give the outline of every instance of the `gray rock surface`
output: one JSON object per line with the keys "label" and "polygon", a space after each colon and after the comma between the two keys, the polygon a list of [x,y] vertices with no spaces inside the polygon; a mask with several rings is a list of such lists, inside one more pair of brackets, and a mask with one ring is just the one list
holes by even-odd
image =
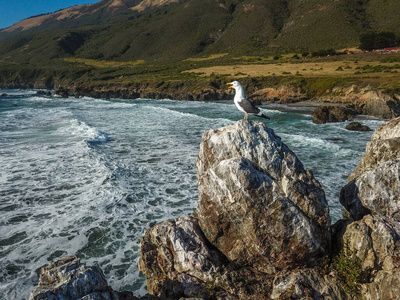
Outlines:
{"label": "gray rock surface", "polygon": [[108,285],[103,273],[97,266],[87,266],[81,263],[76,257],[70,256],[65,256],[50,263],[41,269],[38,286],[31,292],[29,299],[32,300],[56,299],[87,300],[131,300],[138,299],[129,292],[125,292],[121,293],[113,291]]}
{"label": "gray rock surface", "polygon": [[367,144],[365,156],[359,160],[360,162],[349,178],[351,181],[341,190],[340,201],[345,208],[350,212],[351,217],[355,220],[359,220],[364,216],[370,213],[376,214],[383,216],[396,218],[400,220],[400,117],[387,122],[379,127],[374,133],[371,138],[371,142]]}
{"label": "gray rock surface", "polygon": [[328,251],[329,235],[327,229],[330,224],[329,211],[324,192],[310,170],[306,170],[296,156],[280,139],[272,130],[260,122],[251,122],[242,120],[233,125],[205,132],[197,161],[197,167],[199,186],[199,203],[196,213],[199,219],[199,224],[208,240],[232,261],[240,265],[252,265],[261,271],[271,274],[279,270],[312,263],[320,255]]}

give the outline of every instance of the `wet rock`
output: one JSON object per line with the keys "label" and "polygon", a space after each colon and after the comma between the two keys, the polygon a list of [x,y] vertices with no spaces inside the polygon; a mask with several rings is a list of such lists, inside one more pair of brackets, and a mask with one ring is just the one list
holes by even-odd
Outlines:
{"label": "wet rock", "polygon": [[261,122],[253,122],[242,120],[233,125],[209,131],[204,133],[197,162],[197,168],[199,187],[199,204],[195,213],[199,220],[199,224],[207,239],[230,260],[241,266],[249,265],[262,272],[272,274],[278,270],[314,264],[318,257],[327,253],[330,238],[327,228],[330,224],[329,211],[324,192],[310,170],[305,170],[295,154],[283,144],[278,136]]}
{"label": "wet rock", "polygon": [[63,98],[68,98],[70,95],[68,89],[62,88],[64,87],[60,87],[55,90],[55,95],[57,95]]}
{"label": "wet rock", "polygon": [[316,108],[313,113],[313,123],[320,124],[322,124],[332,122],[341,122],[354,119],[357,113],[354,109],[349,107],[333,106],[321,106],[317,108]]}
{"label": "wet rock", "polygon": [[87,266],[81,263],[76,257],[70,256],[65,256],[45,266],[41,270],[38,286],[32,291],[29,298],[30,300],[59,299],[80,299],[124,300],[131,300],[138,299],[130,292],[115,292],[108,285],[104,275],[100,268],[96,266]]}
{"label": "wet rock", "polygon": [[358,122],[350,122],[345,128],[352,131],[372,131],[369,127]]}
{"label": "wet rock", "polygon": [[2,93],[0,96],[1,97],[6,97],[9,96],[5,93]]}
{"label": "wet rock", "polygon": [[52,96],[52,93],[49,91],[44,91],[40,90],[42,91],[37,91],[37,95],[50,96]]}

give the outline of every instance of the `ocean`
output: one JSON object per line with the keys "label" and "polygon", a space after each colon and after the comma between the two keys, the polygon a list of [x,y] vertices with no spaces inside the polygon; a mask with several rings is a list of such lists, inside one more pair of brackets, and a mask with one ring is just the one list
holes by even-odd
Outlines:
{"label": "ocean", "polygon": [[[233,124],[244,116],[231,102],[225,103],[140,99],[135,100],[79,98],[57,98],[38,95],[35,90],[0,90],[7,97],[0,97],[0,299],[27,299],[31,290],[37,285],[40,268],[49,262],[64,255],[75,255],[88,265],[100,265],[113,289],[133,291],[136,296],[144,295],[146,291],[145,277],[138,270],[140,239],[146,229],[157,223],[189,214],[196,208],[198,199],[195,165],[202,133],[207,130]],[[272,119],[265,122],[299,158],[307,169],[311,169],[325,190],[333,222],[341,218],[342,208],[339,202],[339,191],[363,154],[372,132],[352,132],[345,129],[345,123],[313,124],[311,115],[303,108],[296,108],[294,112],[287,112],[286,106],[280,106],[278,110],[264,105],[264,112]],[[384,120],[363,117],[362,123],[375,130]]]}

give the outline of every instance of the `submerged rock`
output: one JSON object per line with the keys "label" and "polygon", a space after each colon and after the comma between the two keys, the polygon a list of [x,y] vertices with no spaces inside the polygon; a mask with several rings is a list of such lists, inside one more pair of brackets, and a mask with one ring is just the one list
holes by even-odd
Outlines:
{"label": "submerged rock", "polygon": [[59,299],[90,299],[94,300],[98,299],[105,300],[131,300],[138,299],[130,292],[115,292],[108,285],[104,275],[100,268],[96,266],[87,266],[81,263],[76,257],[70,256],[65,256],[50,263],[41,269],[38,286],[32,291],[29,298],[30,300]]}
{"label": "submerged rock", "polygon": [[351,122],[345,127],[347,130],[356,131],[372,131],[369,127],[358,122]]}

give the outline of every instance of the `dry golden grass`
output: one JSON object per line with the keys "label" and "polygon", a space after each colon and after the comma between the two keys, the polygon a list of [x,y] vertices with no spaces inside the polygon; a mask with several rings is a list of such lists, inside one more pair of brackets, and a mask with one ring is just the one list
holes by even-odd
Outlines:
{"label": "dry golden grass", "polygon": [[[276,75],[289,76],[295,75],[314,76],[343,76],[354,75],[363,70],[356,69],[357,67],[361,68],[366,65],[375,66],[390,66],[399,65],[399,63],[391,63],[371,62],[361,61],[357,62],[353,61],[328,61],[326,62],[310,62],[288,63],[255,64],[249,65],[241,64],[226,66],[218,66],[199,68],[185,71],[188,72],[199,73],[208,76],[213,73],[217,75],[227,75],[239,77],[251,76],[251,77]],[[378,72],[380,73],[372,73],[387,77],[393,76],[393,73]],[[400,68],[398,69],[393,69],[392,71],[400,72]],[[365,75],[363,72],[360,76]],[[371,72],[366,74],[371,75]]]}
{"label": "dry golden grass", "polygon": [[223,53],[221,54],[214,54],[207,57],[201,58],[190,58],[183,60],[184,62],[186,61],[199,62],[204,61],[211,60],[223,57],[229,54],[227,53]]}
{"label": "dry golden grass", "polygon": [[75,58],[65,58],[64,60],[68,62],[77,63],[81,63],[86,65],[93,66],[99,68],[103,68],[128,67],[132,67],[136,66],[145,62],[144,60],[131,61],[125,62],[110,61],[98,60],[91,59]]}

